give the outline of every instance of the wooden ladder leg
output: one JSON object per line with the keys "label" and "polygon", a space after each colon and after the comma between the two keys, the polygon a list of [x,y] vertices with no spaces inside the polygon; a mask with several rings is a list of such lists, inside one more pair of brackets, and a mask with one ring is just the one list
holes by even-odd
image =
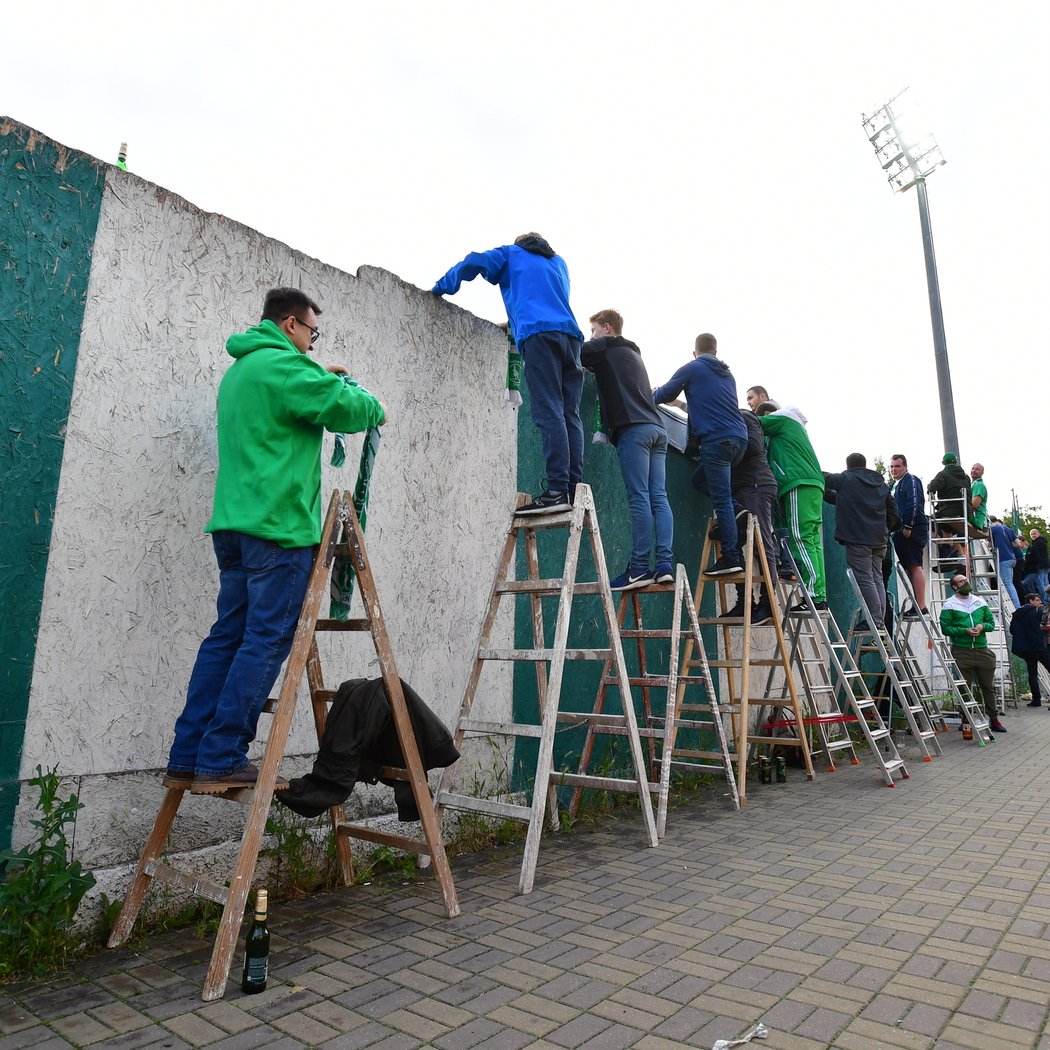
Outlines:
{"label": "wooden ladder leg", "polygon": [[152,878],[146,869],[160,857],[185,791],[181,788],[167,788],[165,795],[131,883],[125,897],[119,914],[107,942],[107,947],[114,948],[121,946],[130,935]]}
{"label": "wooden ladder leg", "polygon": [[[311,695],[311,704],[318,743],[318,750],[320,751],[327,718],[327,701],[319,695],[324,689],[324,684],[318,649],[315,637],[311,646],[307,662],[306,673]],[[343,819],[342,804],[329,808],[329,814],[336,855],[343,884],[348,886],[352,884],[354,877],[354,870],[351,846],[347,838],[339,834],[338,829]]]}

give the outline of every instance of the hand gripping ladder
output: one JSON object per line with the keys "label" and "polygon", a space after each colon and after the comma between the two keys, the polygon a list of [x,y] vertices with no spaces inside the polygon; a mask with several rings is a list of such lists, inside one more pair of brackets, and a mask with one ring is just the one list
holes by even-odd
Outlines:
{"label": "hand gripping ladder", "polygon": [[[453,738],[458,749],[466,736],[537,739],[539,748],[530,804],[491,798],[479,798],[454,790],[455,767],[445,770],[433,801],[439,815],[445,807],[529,824],[519,882],[519,893],[530,893],[533,887],[545,813],[549,810],[552,827],[559,826],[555,783],[637,794],[648,845],[659,844],[630,685],[621,688],[621,714],[560,711],[566,661],[612,661],[619,684],[629,682],[592,494],[589,485],[578,484],[571,511],[533,516],[513,515],[504,542]],[[619,725],[628,744],[632,775],[606,777],[556,772],[552,768],[557,723]],[[536,722],[496,722],[472,718],[472,709],[483,667],[492,660],[532,663],[536,670],[538,718]],[[531,605],[532,648],[496,648],[491,639],[502,599],[509,598],[529,597]],[[599,649],[570,647],[569,636],[574,600],[582,596],[598,596],[608,645]],[[537,532],[560,529],[569,532],[560,577],[540,577]],[[581,582],[576,579],[583,533],[588,535],[598,580]],[[542,600],[557,599],[558,609],[551,646],[546,644]],[[519,534],[524,540],[527,579],[515,580],[515,556]],[[519,493],[518,507],[530,498]]]}
{"label": "hand gripping ladder", "polygon": [[[854,639],[858,639],[857,665],[865,653],[878,653],[883,666],[882,673],[889,682],[891,696],[895,698],[904,715],[913,738],[921,751],[924,762],[931,761],[930,748],[937,754],[941,754],[940,744],[927,712],[906,672],[903,662],[887,630],[871,630],[873,617],[867,606],[852,569],[847,568],[847,575],[860,609],[854,616],[847,640],[851,645]],[[863,616],[866,625],[860,629],[857,621]]]}

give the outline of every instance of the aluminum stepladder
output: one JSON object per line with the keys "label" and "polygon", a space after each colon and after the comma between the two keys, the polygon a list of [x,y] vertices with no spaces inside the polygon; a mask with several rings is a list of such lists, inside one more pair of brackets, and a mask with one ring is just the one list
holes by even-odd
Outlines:
{"label": "aluminum stepladder", "polygon": [[[383,767],[382,777],[410,782],[421,818],[424,838],[418,841],[345,821],[341,805],[329,810],[342,878],[348,885],[354,875],[348,838],[358,838],[426,855],[432,860],[447,916],[459,915],[459,905],[429,791],[360,528],[349,492],[333,492],[278,698],[267,702],[265,709],[274,714],[255,789],[236,789],[215,797],[248,804],[248,815],[239,853],[227,887],[202,876],[180,871],[161,861],[163,849],[186,789],[168,787],[152,830],[108,942],[108,947],[119,947],[129,937],[151,881],[157,880],[225,905],[202,994],[206,1002],[223,996],[295,707],[299,686],[306,673],[319,743],[323,734],[328,704],[336,692],[325,688],[315,634],[319,631],[368,631],[375,648],[406,766],[400,769]],[[323,601],[328,595],[332,564],[337,556],[352,559],[366,616],[360,619],[330,620],[318,618]]]}
{"label": "aluminum stepladder", "polygon": [[847,568],[847,575],[859,607],[853,616],[846,643],[852,647],[857,642],[856,662],[859,668],[864,653],[878,653],[883,667],[879,672],[861,672],[869,676],[884,676],[890,687],[889,725],[892,730],[892,701],[896,701],[904,715],[913,739],[919,748],[924,762],[932,761],[931,748],[938,756],[942,753],[936,731],[914,685],[909,678],[903,661],[887,629],[876,630],[872,628],[873,618],[852,569]]}
{"label": "aluminum stepladder", "polygon": [[792,663],[797,667],[827,763],[827,772],[835,772],[834,753],[847,751],[851,764],[859,764],[854,743],[848,732],[843,716],[846,710],[850,711],[879,767],[887,787],[894,787],[894,773],[907,780],[910,776],[842,631],[830,610],[818,610],[796,567],[792,564],[795,582],[785,584],[786,595],[782,601],[785,632],[790,641]]}
{"label": "aluminum stepladder", "polygon": [[[927,705],[933,723],[947,730],[946,712],[941,702],[942,698],[950,698],[974,728],[974,738],[980,748],[994,740],[984,707],[977,702],[951,654],[950,646],[930,617],[920,613],[917,617],[906,619],[898,616],[895,621],[894,639],[905,663],[905,667]],[[896,561],[895,570],[899,592],[910,601],[912,608],[918,609],[910,579],[903,566]],[[929,659],[930,673],[928,675],[912,635],[918,635],[918,645],[924,646]]]}
{"label": "aluminum stepladder", "polygon": [[[672,597],[667,586],[655,585],[622,592],[618,612],[620,638],[635,641],[638,676],[629,678],[629,685],[640,690],[642,698],[642,721],[638,734],[647,741],[652,793],[657,797],[657,833],[661,838],[665,833],[672,767],[695,773],[718,772],[724,775],[734,809],[740,806],[732,758],[717,694],[713,683],[685,568],[680,563],[676,568],[670,629],[647,629],[643,619],[642,598],[651,594]],[[599,734],[624,735],[625,727],[589,721],[578,772],[587,774],[595,742]],[[670,643],[667,673],[650,673],[646,642]],[[610,687],[620,688],[613,659],[606,659],[594,711],[603,712],[606,693]],[[683,631],[699,655],[691,674],[679,674],[678,667]],[[703,749],[701,733],[713,734],[719,750]],[[575,787],[569,807],[570,814],[575,816],[580,802],[581,788]],[[662,712],[653,703],[652,690],[662,692],[664,699]],[[625,627],[628,608],[632,611],[634,627]],[[679,732],[690,733],[691,746],[679,739]],[[702,697],[692,695],[702,688]]]}
{"label": "aluminum stepladder", "polygon": [[1008,612],[1012,612],[1012,604],[1002,584],[997,553],[993,545],[987,541],[974,539],[971,544],[974,550],[972,563],[971,578],[974,591],[986,601],[992,612],[997,628],[988,637],[989,646],[996,654],[996,679],[998,695],[998,706],[1001,712],[1005,712],[1006,707],[1018,708],[1017,689],[1012,670]]}
{"label": "aluminum stepladder", "polygon": [[[755,515],[747,514],[743,541],[740,545],[744,572],[708,578],[702,572],[721,551],[720,544],[708,529],[700,560],[700,573],[694,598],[694,609],[701,611],[705,586],[716,586],[716,602],[724,615],[699,618],[699,625],[717,625],[720,656],[717,660],[706,660],[706,655],[695,656],[693,639],[686,638],[680,669],[680,681],[704,664],[724,671],[728,700],[721,703],[721,710],[732,715],[734,750],[737,764],[736,781],[740,804],[746,804],[746,776],[750,748],[762,745],[799,748],[808,780],[815,778],[799,697],[794,683],[782,621],[778,613],[778,598]],[[752,649],[752,595],[755,582],[764,584],[774,612],[773,623],[776,657],[755,656]],[[784,698],[751,697],[752,668],[781,668],[787,692]],[[779,712],[781,721],[796,728],[796,736],[777,736],[760,730],[771,728],[759,719],[753,731],[751,725],[752,703]],[[723,613],[729,608],[727,589],[730,585],[740,588],[744,616],[731,618]],[[686,686],[679,681],[679,697]],[[756,559],[760,571],[755,572]]]}
{"label": "aluminum stepladder", "polygon": [[[629,682],[591,489],[587,484],[578,484],[571,511],[533,516],[513,515],[504,542],[453,738],[458,749],[466,735],[538,739],[539,751],[530,805],[477,797],[454,791],[455,767],[445,770],[433,801],[438,816],[446,808],[483,814],[495,818],[517,820],[528,824],[518,892],[532,892],[545,814],[549,808],[552,827],[559,826],[555,784],[638,794],[648,845],[659,844],[630,685],[621,695],[622,714],[559,711],[566,660],[613,661],[619,683]],[[605,777],[557,772],[552,769],[555,734],[559,721],[577,724],[598,723],[622,727],[630,754],[634,777]],[[483,667],[488,661],[522,661],[536,664],[539,723],[491,722],[470,717]],[[529,596],[532,616],[532,648],[494,648],[492,634],[502,599]],[[597,595],[600,600],[609,646],[602,648],[573,648],[568,645],[573,603],[576,597]],[[540,574],[537,532],[556,529],[569,531],[561,577],[544,579]],[[576,578],[583,533],[588,535],[598,580],[578,582]],[[552,646],[546,646],[542,603],[544,596],[559,600]],[[515,556],[519,534],[524,538],[527,578],[517,581]],[[519,493],[517,507],[530,499]]]}
{"label": "aluminum stepladder", "polygon": [[[977,560],[988,555],[975,555],[973,548],[975,540],[971,533],[969,515],[936,517],[937,502],[933,502],[931,517],[937,522],[958,531],[954,538],[936,537],[931,525],[929,540],[929,606],[931,613],[939,621],[939,614],[950,593],[949,581],[955,569],[961,567],[971,580],[974,592],[979,594],[989,604],[997,627],[988,637],[989,648],[996,654],[996,672],[997,706],[1000,713],[1005,712],[1008,692],[1014,694],[1008,639],[998,599],[993,603],[987,594],[981,592],[981,579],[977,578]],[[946,501],[953,506],[966,507],[965,489],[960,489],[960,498]],[[961,556],[953,551],[945,552],[945,547],[953,544],[961,545],[965,553]],[[983,574],[987,589],[987,574]]]}

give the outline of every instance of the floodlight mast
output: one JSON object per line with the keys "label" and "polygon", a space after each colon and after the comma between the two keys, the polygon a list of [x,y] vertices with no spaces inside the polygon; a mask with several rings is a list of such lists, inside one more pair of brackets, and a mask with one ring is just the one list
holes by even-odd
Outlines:
{"label": "floodlight mast", "polygon": [[906,89],[873,114],[863,119],[863,126],[893,189],[897,192],[904,192],[914,185],[917,190],[933,335],[944,450],[959,455],[959,446],[938,276],[925,180],[930,173],[945,162],[932,134],[924,133],[909,139],[900,132],[901,112],[907,108]]}

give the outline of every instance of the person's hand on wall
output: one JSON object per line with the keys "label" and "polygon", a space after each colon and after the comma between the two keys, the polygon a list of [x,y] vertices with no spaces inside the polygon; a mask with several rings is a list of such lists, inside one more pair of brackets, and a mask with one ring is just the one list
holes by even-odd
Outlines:
{"label": "person's hand on wall", "polygon": [[328,372],[339,375],[344,375],[349,374],[348,368],[339,364],[327,364],[325,367]]}

